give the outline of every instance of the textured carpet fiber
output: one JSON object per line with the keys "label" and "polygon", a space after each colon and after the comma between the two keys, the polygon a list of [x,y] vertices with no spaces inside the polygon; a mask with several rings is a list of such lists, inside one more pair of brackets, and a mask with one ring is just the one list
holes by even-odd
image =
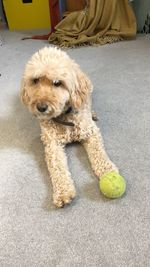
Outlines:
{"label": "textured carpet fiber", "polygon": [[20,103],[18,95],[21,76],[26,62],[32,53],[47,44],[43,42],[30,40],[19,41],[26,34],[2,32],[4,42],[0,50],[0,182],[0,266],[23,267],[30,266],[49,267],[146,267],[150,266],[150,41],[149,36],[138,36],[137,40],[98,47],[85,47],[67,51],[81,66],[91,78],[95,88],[93,96],[94,108],[100,119],[98,123],[101,127],[106,149],[110,157],[119,167],[127,182],[127,192],[123,198],[116,200],[107,200],[99,193],[98,182],[91,170],[86,154],[81,146],[75,144],[67,147],[69,166],[76,185],[78,195],[71,205],[63,209],[56,210],[52,204],[52,194],[51,185],[44,158],[43,147],[39,138],[40,131],[38,123]]}

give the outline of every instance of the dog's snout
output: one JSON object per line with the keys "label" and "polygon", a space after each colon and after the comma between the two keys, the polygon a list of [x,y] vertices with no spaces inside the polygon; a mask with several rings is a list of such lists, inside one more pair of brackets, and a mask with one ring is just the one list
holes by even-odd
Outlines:
{"label": "dog's snout", "polygon": [[38,111],[40,112],[44,112],[48,109],[48,105],[44,103],[38,103],[37,106],[36,106]]}

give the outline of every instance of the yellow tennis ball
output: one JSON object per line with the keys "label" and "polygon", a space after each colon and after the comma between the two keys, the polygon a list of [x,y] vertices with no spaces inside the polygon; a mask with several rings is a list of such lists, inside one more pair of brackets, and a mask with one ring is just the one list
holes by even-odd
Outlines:
{"label": "yellow tennis ball", "polygon": [[104,195],[108,198],[117,198],[121,197],[124,193],[126,189],[126,184],[124,178],[116,172],[114,171],[105,174],[100,178],[100,182],[99,183],[100,189],[103,194]]}

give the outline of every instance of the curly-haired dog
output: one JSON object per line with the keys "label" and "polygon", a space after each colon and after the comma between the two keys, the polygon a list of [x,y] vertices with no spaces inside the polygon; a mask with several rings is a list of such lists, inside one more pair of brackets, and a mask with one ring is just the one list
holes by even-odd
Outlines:
{"label": "curly-haired dog", "polygon": [[57,207],[61,207],[65,204],[70,203],[76,194],[75,187],[68,169],[66,156],[64,150],[64,146],[68,143],[78,141],[83,145],[87,153],[95,175],[99,178],[105,173],[112,171],[118,171],[117,167],[112,163],[105,152],[100,132],[92,118],[91,105],[92,84],[86,75],[82,72],[80,68],[65,52],[55,48],[47,48],[47,47],[40,50],[32,56],[26,66],[22,81],[21,92],[21,97],[23,102],[35,116],[39,119],[42,133],[41,138],[45,147],[46,160],[53,187],[53,199],[54,203]]}

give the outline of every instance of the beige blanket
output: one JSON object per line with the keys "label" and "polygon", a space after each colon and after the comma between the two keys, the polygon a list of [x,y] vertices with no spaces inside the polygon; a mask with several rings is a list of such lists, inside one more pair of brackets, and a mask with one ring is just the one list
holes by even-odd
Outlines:
{"label": "beige blanket", "polygon": [[135,37],[136,33],[136,20],[131,6],[128,0],[90,0],[85,10],[74,12],[70,14],[57,25],[55,29],[55,32],[51,34],[49,38],[49,42],[58,45],[62,47],[72,47],[78,45],[84,45],[103,44],[110,43],[121,40]]}

